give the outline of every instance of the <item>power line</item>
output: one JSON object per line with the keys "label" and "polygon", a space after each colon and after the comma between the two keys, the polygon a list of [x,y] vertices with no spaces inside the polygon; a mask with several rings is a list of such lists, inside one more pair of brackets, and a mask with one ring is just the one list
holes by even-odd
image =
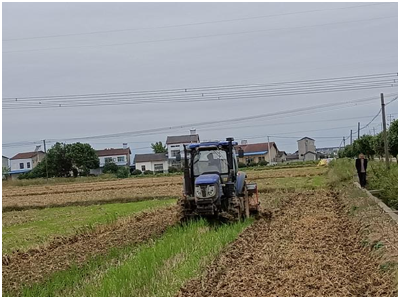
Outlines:
{"label": "power line", "polygon": [[[107,94],[99,94],[99,98],[94,98],[93,96],[83,95],[60,96],[29,97],[21,98],[4,98],[3,109],[43,108],[70,107],[85,107],[105,105],[140,104],[170,103],[173,102],[197,102],[235,100],[249,98],[284,96],[321,93],[339,92],[387,87],[397,87],[397,78],[393,79],[394,73],[363,76],[359,76],[325,79],[310,80],[299,83],[295,81],[291,82],[287,82],[252,85],[237,85],[237,87],[229,86],[182,89],[178,89],[167,91],[164,95],[158,91],[146,91],[142,93],[152,93],[139,98],[129,95],[130,99],[124,97],[129,96],[122,93],[117,97],[113,95],[111,98],[106,98]],[[268,86],[276,86],[276,87],[265,89]],[[192,93],[194,90],[200,90],[196,93]],[[338,81],[349,80],[348,82],[340,82]]]}
{"label": "power line", "polygon": [[[373,117],[371,121],[366,124],[366,125],[359,129],[362,130],[366,128],[381,114],[382,110],[382,109],[383,108],[379,109],[378,113]],[[397,95],[396,97],[391,100],[391,101],[386,104],[386,106],[398,99]]]}
{"label": "power line", "polygon": [[60,95],[38,96],[16,97],[2,97],[3,101],[8,100],[14,101],[16,99],[20,100],[29,99],[40,99],[42,100],[56,98],[78,98],[95,96],[93,97],[109,96],[132,95],[149,95],[171,93],[181,93],[183,92],[188,93],[195,92],[204,93],[215,90],[238,89],[245,89],[257,87],[266,87],[280,85],[298,85],[323,83],[330,82],[353,81],[377,79],[382,79],[384,78],[393,80],[393,83],[397,83],[398,72],[388,72],[386,73],[382,73],[362,75],[358,75],[337,77],[302,80],[277,82],[265,83],[242,84],[230,85],[223,85],[181,88],[152,90],[119,92],[99,93],[78,94]]}
{"label": "power line", "polygon": [[53,50],[71,49],[88,48],[108,47],[121,46],[139,44],[146,44],[151,43],[166,42],[188,40],[208,38],[212,37],[229,36],[248,34],[289,30],[307,29],[311,28],[328,26],[361,22],[365,22],[377,20],[393,18],[398,18],[397,14],[392,16],[387,16],[372,18],[357,20],[343,21],[339,22],[325,23],[313,25],[290,27],[276,28],[245,31],[228,33],[214,34],[203,35],[186,37],[170,38],[167,39],[151,40],[125,43],[103,44],[93,45],[69,46],[65,47],[41,48],[34,49],[20,50],[2,51],[3,54],[7,53],[30,52]]}
{"label": "power line", "polygon": [[[74,138],[64,138],[63,141],[103,139],[108,138],[117,138],[125,136],[139,136],[144,134],[147,135],[154,132],[159,133],[167,130],[176,129],[180,129],[185,127],[189,127],[221,123],[226,122],[237,122],[249,120],[261,119],[267,117],[276,117],[282,115],[295,115],[301,112],[305,112],[310,113],[310,111],[319,110],[323,108],[343,106],[343,107],[347,107],[353,105],[358,105],[365,104],[371,101],[376,100],[376,97],[372,97],[370,98],[366,98],[342,102],[338,102],[322,104],[313,106],[309,106],[302,108],[292,109],[257,115],[248,116],[244,117],[212,121],[208,121],[189,124],[183,125],[178,125],[159,128],[117,133],[112,134],[108,134],[93,136],[80,137]],[[45,139],[49,141],[55,141],[52,139]],[[7,146],[7,144],[3,144],[3,146]]]}
{"label": "power line", "polygon": [[10,38],[3,39],[3,42],[6,41],[31,40],[36,39],[44,39],[62,37],[78,36],[108,33],[135,31],[155,29],[177,28],[182,27],[194,26],[210,24],[231,22],[258,19],[300,14],[326,11],[359,8],[378,5],[383,5],[388,3],[374,3],[372,4],[352,6],[334,8],[324,9],[317,9],[305,11],[293,12],[258,16],[237,18],[220,20],[190,23],[171,25],[157,26],[137,28],[130,28],[109,30],[97,31],[86,32],[80,33],[71,33],[51,35],[37,36],[30,37]]}

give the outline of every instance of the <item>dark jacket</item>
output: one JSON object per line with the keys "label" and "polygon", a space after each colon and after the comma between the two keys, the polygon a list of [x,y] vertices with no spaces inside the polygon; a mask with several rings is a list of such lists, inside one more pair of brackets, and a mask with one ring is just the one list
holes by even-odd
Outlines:
{"label": "dark jacket", "polygon": [[[358,173],[362,172],[361,171],[361,159],[357,158],[356,161],[355,166],[357,170]],[[366,159],[364,159],[364,167],[366,173],[368,162],[368,160]]]}

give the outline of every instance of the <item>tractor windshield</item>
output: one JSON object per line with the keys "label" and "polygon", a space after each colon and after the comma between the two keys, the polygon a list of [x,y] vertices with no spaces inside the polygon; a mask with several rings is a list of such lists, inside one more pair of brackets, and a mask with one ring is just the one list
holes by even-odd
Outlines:
{"label": "tractor windshield", "polygon": [[228,168],[227,153],[222,150],[204,150],[198,152],[194,158],[193,166],[194,176],[198,176],[204,173],[214,172],[218,172],[220,174],[228,174]]}

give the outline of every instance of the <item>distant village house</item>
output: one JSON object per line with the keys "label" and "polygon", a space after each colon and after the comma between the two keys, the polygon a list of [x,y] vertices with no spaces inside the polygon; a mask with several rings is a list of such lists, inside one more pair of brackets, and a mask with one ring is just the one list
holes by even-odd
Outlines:
{"label": "distant village house", "polygon": [[135,169],[143,172],[148,171],[150,171],[158,173],[167,173],[169,165],[168,164],[168,158],[166,154],[162,153],[154,153],[150,154],[136,154],[134,159]]}
{"label": "distant village house", "polygon": [[278,149],[275,142],[264,143],[248,144],[246,140],[243,140],[240,145],[235,146],[237,156],[240,148],[244,151],[244,158],[238,158],[238,162],[246,164],[254,163],[258,163],[262,161],[273,162],[277,162]]}
{"label": "distant village house", "polygon": [[10,161],[10,169],[9,174],[11,179],[15,179],[21,174],[29,172],[34,168],[36,167],[38,163],[42,161],[46,154],[42,151],[35,151],[33,152],[19,153],[11,158]]}

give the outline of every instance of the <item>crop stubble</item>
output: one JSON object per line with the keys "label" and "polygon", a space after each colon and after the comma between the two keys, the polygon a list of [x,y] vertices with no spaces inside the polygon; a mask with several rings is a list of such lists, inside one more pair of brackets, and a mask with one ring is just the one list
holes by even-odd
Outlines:
{"label": "crop stubble", "polygon": [[118,248],[128,245],[142,242],[152,237],[161,235],[167,228],[175,224],[178,220],[176,207],[169,207],[149,212],[143,212],[126,220],[120,221],[113,225],[107,225],[99,228],[93,232],[74,236],[69,238],[60,238],[55,240],[48,246],[38,249],[32,249],[25,252],[17,252],[10,255],[3,256],[2,266],[3,284],[3,291],[14,292],[18,292],[23,284],[29,285],[36,282],[41,282],[47,276],[54,272],[66,269],[73,264],[80,265],[84,264],[91,256],[108,253],[109,249],[114,247]]}
{"label": "crop stubble", "polygon": [[242,233],[238,239],[228,247],[224,253],[208,267],[204,275],[187,283],[180,291],[180,296],[324,296],[395,296],[396,290],[391,278],[379,271],[377,262],[370,253],[368,248],[362,247],[358,229],[348,219],[343,210],[343,206],[336,193],[321,190],[292,193],[281,205],[281,209],[275,212],[271,222],[259,221]]}

